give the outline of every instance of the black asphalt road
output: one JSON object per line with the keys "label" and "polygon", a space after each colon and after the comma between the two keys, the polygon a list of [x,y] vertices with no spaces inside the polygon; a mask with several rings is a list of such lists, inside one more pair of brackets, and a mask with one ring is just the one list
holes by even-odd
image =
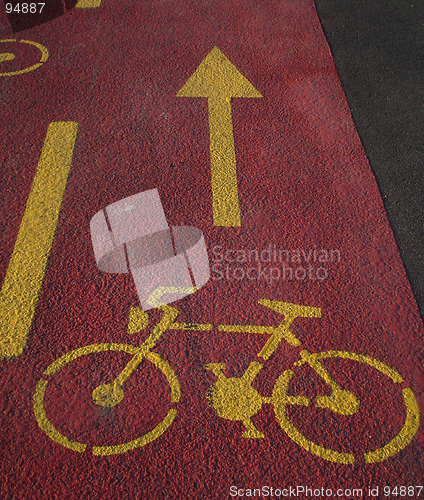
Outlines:
{"label": "black asphalt road", "polygon": [[424,82],[424,3],[416,0],[316,0],[317,10],[351,109],[355,123],[379,186],[383,199],[422,317],[424,316]]}

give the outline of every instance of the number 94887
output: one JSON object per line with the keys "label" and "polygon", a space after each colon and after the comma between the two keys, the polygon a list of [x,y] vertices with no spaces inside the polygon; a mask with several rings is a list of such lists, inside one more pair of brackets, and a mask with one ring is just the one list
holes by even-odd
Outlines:
{"label": "number 94887", "polygon": [[28,13],[32,14],[41,13],[46,3],[18,3],[13,6],[10,2],[5,4],[7,15],[13,12],[26,14]]}

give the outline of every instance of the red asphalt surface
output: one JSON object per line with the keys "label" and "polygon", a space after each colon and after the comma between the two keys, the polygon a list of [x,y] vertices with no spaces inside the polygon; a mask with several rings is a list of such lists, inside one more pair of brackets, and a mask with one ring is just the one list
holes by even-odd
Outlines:
{"label": "red asphalt surface", "polygon": [[[72,166],[40,299],[24,355],[1,363],[1,466],[0,499],[230,499],[230,487],[259,488],[266,485],[281,489],[302,485],[317,489],[362,488],[366,498],[370,487],[422,485],[424,442],[422,423],[408,447],[384,461],[366,465],[363,454],[385,445],[399,433],[405,420],[405,407],[399,385],[362,362],[329,360],[325,364],[340,384],[361,398],[361,410],[349,417],[314,407],[292,407],[289,411],[293,423],[308,439],[330,449],[355,454],[355,465],[331,463],[294,444],[278,424],[271,405],[266,403],[252,420],[265,439],[244,439],[242,422],[221,419],[207,403],[206,393],[217,378],[203,366],[212,362],[226,363],[226,377],[241,377],[252,360],[265,364],[253,384],[262,396],[270,396],[277,377],[297,361],[301,348],[314,352],[334,350],[355,352],[380,360],[400,373],[424,410],[423,327],[374,178],[359,140],[312,0],[250,1],[154,1],[104,0],[100,8],[75,10],[46,24],[18,34],[15,38],[35,41],[47,47],[51,57],[41,68],[24,75],[1,77],[0,276],[5,276],[49,124],[56,121],[76,121],[79,125]],[[82,454],[63,447],[45,435],[34,418],[32,394],[45,369],[56,359],[79,346],[108,342],[140,345],[147,333],[127,334],[128,312],[139,302],[130,276],[103,273],[97,269],[90,240],[90,218],[98,211],[119,199],[157,187],[170,225],[193,225],[203,230],[212,268],[215,245],[227,250],[304,249],[339,249],[341,262],[326,263],[328,278],[278,281],[226,279],[224,266],[248,268],[250,264],[223,262],[224,278],[212,269],[210,282],[195,294],[173,304],[181,312],[176,321],[219,324],[279,325],[283,317],[257,303],[262,298],[322,308],[322,318],[296,319],[291,329],[303,343],[295,348],[283,341],[267,362],[257,357],[269,336],[217,331],[171,331],[164,334],[155,349],[174,369],[181,386],[181,401],[171,406],[165,377],[147,361],[135,372],[123,402],[109,411],[93,404],[90,394],[107,373],[120,373],[123,358],[116,354],[75,361],[46,392],[46,412],[53,424],[71,439],[94,445],[123,443],[144,434],[161,421],[170,407],[178,409],[175,421],[163,435],[146,446],[119,455],[95,457],[89,448]],[[263,96],[259,99],[232,99],[232,109],[242,227],[213,227],[207,98],[176,98],[179,90],[214,46],[218,47]],[[290,385],[290,393],[311,398],[329,389],[316,377],[307,378],[306,372]],[[38,60],[33,48],[18,44],[15,61],[1,62],[2,72],[17,70]],[[161,317],[158,311],[149,314],[151,326]]]}

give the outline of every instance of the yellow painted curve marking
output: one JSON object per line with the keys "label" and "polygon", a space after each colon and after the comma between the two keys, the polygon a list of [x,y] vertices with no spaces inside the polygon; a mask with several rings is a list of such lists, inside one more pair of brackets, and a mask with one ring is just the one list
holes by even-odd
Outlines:
{"label": "yellow painted curve marking", "polygon": [[50,124],[17,238],[0,294],[0,357],[15,357],[21,355],[24,350],[35,312],[43,281],[46,267],[52,245],[72,159],[78,127],[77,122],[55,122]]}
{"label": "yellow painted curve marking", "polygon": [[127,452],[136,448],[141,447],[151,442],[161,436],[171,424],[175,418],[177,413],[176,409],[170,409],[162,422],[151,431],[145,435],[133,441],[120,445],[100,447],[96,446],[93,447],[93,455],[100,455],[102,456],[120,454]]}
{"label": "yellow painted curve marking", "polygon": [[[20,43],[23,43],[37,47],[41,52],[41,58],[39,62],[27,68],[20,70],[12,72],[0,73],[0,76],[14,76],[27,73],[32,71],[40,67],[47,61],[49,57],[49,53],[46,47],[36,42],[31,41],[27,40],[20,40]],[[15,59],[15,55],[10,53],[7,53],[0,55],[0,63],[4,61],[11,60]],[[0,40],[0,43],[12,42],[16,42],[16,39],[8,39],[4,40]]]}
{"label": "yellow painted curve marking", "polygon": [[44,380],[40,380],[37,384],[34,396],[34,412],[38,425],[45,433],[49,437],[54,441],[69,449],[83,453],[88,445],[78,442],[72,441],[58,432],[48,419],[44,409],[44,398],[48,382]]}
{"label": "yellow painted curve marking", "polygon": [[394,455],[406,447],[411,441],[418,429],[420,420],[420,415],[418,403],[411,389],[406,387],[402,392],[407,410],[407,414],[404,426],[397,436],[385,446],[373,452],[369,452],[364,455],[366,463],[373,463],[382,461]]}
{"label": "yellow painted curve marking", "polygon": [[[41,379],[37,384],[33,400],[34,409],[34,413],[39,426],[47,436],[59,444],[65,447],[83,453],[88,445],[72,441],[57,430],[48,419],[45,409],[45,394],[48,383],[48,381]],[[177,409],[170,409],[164,419],[148,433],[130,442],[112,446],[94,446],[92,451],[94,455],[107,455],[120,454],[145,445],[160,437],[168,428],[172,423],[175,418],[177,413]],[[44,372],[44,376],[52,376],[60,370],[61,368],[80,357],[90,354],[101,352],[116,351],[136,355],[139,351],[139,347],[130,345],[111,343],[95,344],[82,347],[67,353],[52,363]],[[180,386],[175,373],[167,362],[157,353],[151,352],[147,352],[144,357],[149,361],[165,375],[171,391],[170,398],[171,403],[175,403],[179,402],[181,394]]]}
{"label": "yellow painted curve marking", "polygon": [[218,48],[214,47],[201,63],[193,74],[177,94],[177,97],[208,97],[210,144],[211,180],[213,207],[213,218],[215,226],[241,226],[241,220],[238,196],[236,161],[231,110],[231,97],[259,98],[263,97]]}
{"label": "yellow painted curve marking", "polygon": [[274,410],[276,417],[282,428],[292,440],[307,451],[325,460],[337,463],[348,464],[352,464],[356,461],[354,455],[349,453],[341,453],[334,450],[328,449],[316,444],[309,440],[299,432],[286,415],[285,409],[287,404],[292,404],[308,406],[308,400],[303,397],[298,397],[288,396],[287,391],[290,381],[294,374],[293,370],[287,370],[278,378],[274,386],[272,398],[274,406]]}
{"label": "yellow painted curve marking", "polygon": [[[305,404],[305,402],[298,401],[287,393],[290,381],[294,374],[293,370],[286,370],[277,380],[274,386],[272,400],[276,417],[283,429],[293,441],[306,450],[319,457],[337,463],[354,463],[356,458],[351,454],[338,452],[334,450],[327,449],[314,443],[301,434],[290,421],[286,414],[286,406],[292,404]],[[418,403],[411,389],[406,387],[402,392],[407,412],[404,425],[398,435],[382,448],[364,454],[365,463],[373,463],[383,461],[399,452],[409,444],[418,430],[420,418]],[[383,373],[395,383],[402,383],[403,379],[399,373],[382,362],[367,356],[355,353],[342,351],[328,351],[310,355],[316,360],[335,358],[348,359],[365,363]],[[295,363],[295,367],[310,364],[309,356]]]}

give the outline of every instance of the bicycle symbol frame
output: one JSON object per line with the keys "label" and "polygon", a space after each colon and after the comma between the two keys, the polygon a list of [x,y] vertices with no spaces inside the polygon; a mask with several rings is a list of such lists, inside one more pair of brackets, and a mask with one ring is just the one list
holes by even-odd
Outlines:
{"label": "bicycle symbol frame", "polygon": [[[331,351],[316,353],[302,350],[293,370],[285,370],[276,380],[271,397],[262,397],[252,385],[255,378],[264,365],[257,361],[252,361],[241,378],[228,378],[222,373],[227,366],[223,363],[208,363],[204,368],[213,372],[217,379],[207,391],[206,400],[220,418],[242,422],[246,430],[241,434],[245,438],[263,438],[264,434],[254,426],[251,418],[259,412],[264,404],[272,404],[278,422],[287,435],[297,444],[310,453],[328,461],[345,464],[355,464],[355,456],[350,453],[342,453],[322,446],[307,439],[290,420],[285,409],[289,405],[309,406],[310,402],[305,396],[288,395],[289,385],[295,374],[295,368],[308,364],[331,390],[331,395],[315,397],[315,406],[342,415],[353,415],[360,409],[360,401],[353,392],[342,389],[333,379],[322,363],[326,358],[346,359],[365,364],[379,371],[395,384],[401,384],[405,381],[399,373],[382,362],[365,355],[343,351]],[[117,406],[124,397],[123,385],[145,359],[164,374],[170,387],[170,403],[179,403],[181,391],[177,376],[169,364],[153,350],[161,336],[168,330],[185,330],[208,331],[213,329],[213,324],[179,323],[174,321],[180,312],[174,307],[163,305],[161,318],[145,341],[139,346],[109,343],[88,345],[69,352],[50,364],[37,384],[34,396],[34,413],[39,426],[52,440],[65,447],[81,453],[87,449],[87,444],[73,441],[59,432],[48,419],[45,408],[45,395],[49,380],[67,364],[85,355],[102,352],[123,352],[134,355],[114,381],[95,387],[92,397],[95,404],[105,407]],[[253,333],[271,335],[257,356],[267,361],[284,339],[293,347],[301,346],[301,342],[289,329],[296,317],[321,318],[321,309],[272,300],[261,299],[260,304],[285,316],[279,326],[219,325],[218,331]],[[380,448],[366,452],[363,457],[366,463],[381,462],[396,454],[409,444],[418,430],[420,419],[419,407],[415,395],[409,387],[404,387],[401,391],[406,410],[405,421],[401,430],[390,442]],[[172,424],[178,411],[172,407],[161,422],[149,432],[129,442],[110,446],[92,446],[93,455],[114,455],[142,447],[160,437]],[[130,312],[128,332],[134,333],[148,326],[148,317],[145,312],[134,307]],[[134,315],[141,321],[142,328],[134,329]]]}

